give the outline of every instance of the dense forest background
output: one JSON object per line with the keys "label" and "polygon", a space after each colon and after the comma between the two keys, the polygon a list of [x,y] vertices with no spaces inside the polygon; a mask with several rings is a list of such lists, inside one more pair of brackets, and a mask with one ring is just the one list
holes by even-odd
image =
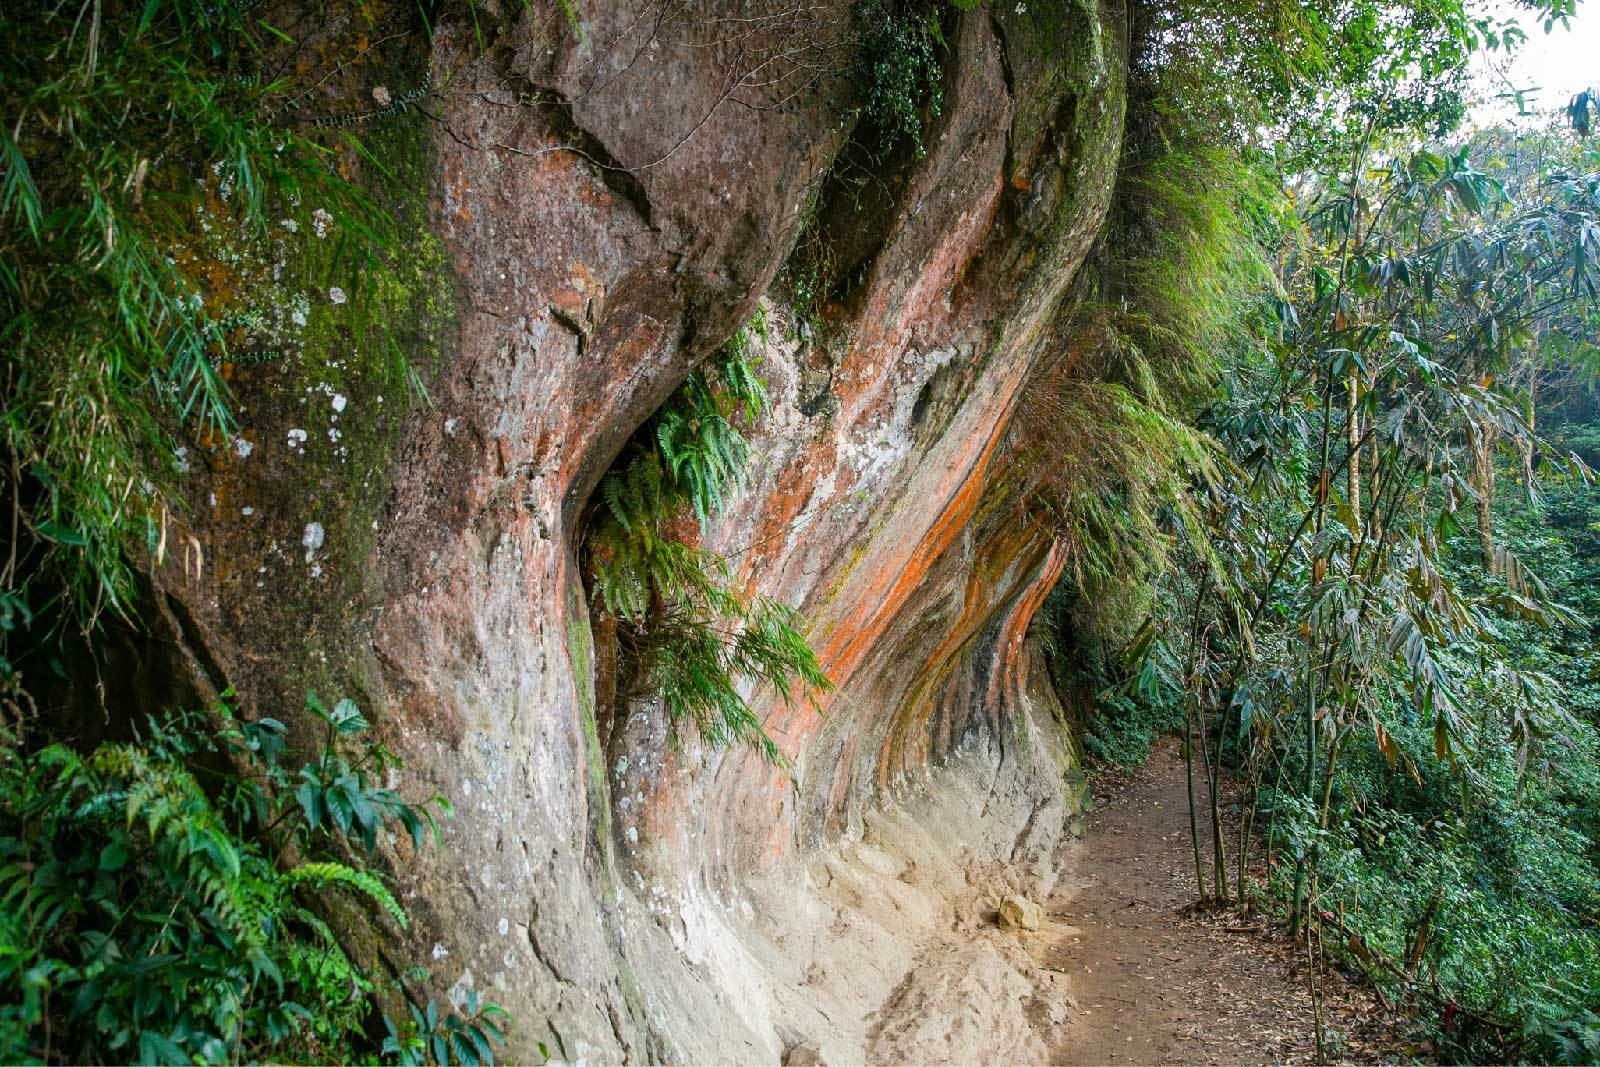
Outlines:
{"label": "dense forest background", "polygon": [[[1067,358],[1031,387],[1010,431],[1008,461],[1070,562],[1035,625],[1097,761],[1136,764],[1160,732],[1182,732],[1195,778],[1243,782],[1243,833],[1227,837],[1217,804],[1194,819],[1194,873],[1210,904],[1270,908],[1321,957],[1340,961],[1410,1008],[1445,1060],[1600,1058],[1600,519],[1600,351],[1600,148],[1588,137],[1595,101],[1512,131],[1466,126],[1470,58],[1518,46],[1517,22],[1452,0],[1150,1],[1129,6],[1129,114],[1111,216],[1076,287]],[[428,848],[448,802],[406,800],[386,785],[393,760],[354,701],[309,696],[290,726],[220,707],[85,730],[38,695],[84,680],[106,629],[138,626],[148,567],[191,550],[166,538],[188,434],[227,440],[236,419],[225,367],[248,364],[280,318],[265,221],[284,213],[340,236],[318,269],[357,279],[323,314],[409,403],[427,403],[422,330],[429,295],[396,221],[417,210],[356,164],[372,158],[360,124],[428,102],[426,74],[360,113],[297,117],[291,36],[253,2],[11,3],[0,22],[0,337],[5,345],[4,499],[9,535],[0,584],[0,696],[0,1060],[493,1062],[508,1021],[495,1003],[444,1003],[421,975],[377,969],[342,920],[356,906],[408,921],[383,875],[382,847],[397,837]],[[762,410],[757,319],[694,373],[630,443],[603,484],[584,558],[597,616],[618,632],[618,674],[662,695],[672,727],[781,758],[743,696],[754,679],[785,689],[827,686],[793,611],[738,595],[724,566],[672,531],[713,515],[748,459],[739,423]],[[942,100],[947,37],[972,0],[862,0],[853,9],[860,54],[837,70],[880,158],[916,158]],[[803,320],[851,279],[802,233],[775,291]],[[1538,0],[1515,11],[1535,32],[1560,31],[1570,0]],[[492,52],[496,12],[465,4]],[[422,4],[414,17],[420,38],[448,5]]]}
{"label": "dense forest background", "polygon": [[[1194,840],[1195,878],[1215,905],[1264,902],[1317,947],[1410,1005],[1446,1058],[1590,1061],[1600,1050],[1593,1006],[1600,1001],[1600,872],[1596,833],[1596,557],[1594,220],[1600,154],[1560,123],[1528,133],[1491,129],[1384,135],[1379,105],[1359,131],[1349,166],[1320,175],[1288,174],[1263,196],[1240,181],[1231,225],[1216,224],[1206,248],[1228,247],[1224,234],[1251,233],[1209,277],[1270,277],[1268,285],[1156,292],[1197,317],[1172,335],[1211,338],[1199,354],[1217,359],[1216,391],[1198,400],[1190,484],[1163,487],[1164,461],[1150,476],[1147,514],[1119,499],[1110,524],[1134,546],[1161,545],[1160,559],[1092,569],[1058,589],[1044,616],[1054,639],[1075,650],[1057,662],[1061,684],[1092,692],[1086,747],[1105,764],[1138,764],[1160,731],[1181,731],[1196,777],[1240,776],[1246,798],[1238,840],[1225,840],[1219,807],[1201,813]],[[1264,884],[1246,874],[1261,833],[1267,850]],[[1166,539],[1127,532],[1129,515],[1170,531]],[[1147,290],[1130,307],[1151,308]]]}

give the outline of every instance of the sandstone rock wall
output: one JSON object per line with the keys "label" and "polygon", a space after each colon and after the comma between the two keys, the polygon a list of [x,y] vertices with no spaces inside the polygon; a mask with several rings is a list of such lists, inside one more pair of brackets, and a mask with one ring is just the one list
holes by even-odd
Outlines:
{"label": "sandstone rock wall", "polygon": [[[158,581],[178,647],[197,677],[280,714],[308,684],[361,697],[407,764],[401,787],[454,799],[444,849],[397,859],[413,933],[371,945],[396,961],[430,964],[441,988],[480,988],[518,1019],[517,1056],[579,1060],[777,1060],[790,1046],[819,1042],[830,1061],[1030,1051],[1024,1015],[1040,979],[998,945],[974,973],[1015,1025],[986,1052],[915,1021],[933,999],[970,996],[959,960],[907,977],[953,923],[971,922],[991,886],[1049,882],[1053,849],[1078,809],[1071,745],[1026,640],[1030,619],[1062,565],[1007,453],[1008,420],[1032,377],[1059,349],[1054,327],[1109,205],[1120,147],[1125,57],[1123,15],[1115,0],[998,2],[947,18],[944,107],[924,132],[925,156],[862,157],[851,68],[858,43],[847,0],[792,5],[756,0],[591,0],[571,9],[497,13],[498,46],[485,54],[469,21],[441,23],[427,62],[437,92],[424,143],[404,142],[417,195],[417,344],[437,349],[430,404],[407,410],[368,367],[340,364],[336,333],[318,360],[241,377],[250,453],[218,451],[197,483],[190,536],[206,566],[171,565]],[[776,292],[767,300],[774,330],[761,362],[774,403],[751,432],[757,455],[745,487],[704,541],[735,561],[742,583],[799,608],[835,691],[804,703],[751,694],[793,766],[787,774],[748,752],[674,748],[649,701],[625,707],[602,743],[595,689],[596,636],[577,560],[590,494],[629,436],[768,294],[803,225],[852,255],[853,283],[803,326]],[[866,157],[872,193],[848,193]]]}

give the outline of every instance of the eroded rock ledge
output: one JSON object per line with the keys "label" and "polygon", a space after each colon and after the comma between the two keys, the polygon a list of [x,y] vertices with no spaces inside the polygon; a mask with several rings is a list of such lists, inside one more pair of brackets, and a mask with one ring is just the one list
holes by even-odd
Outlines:
{"label": "eroded rock ledge", "polygon": [[[580,35],[557,8],[499,16],[499,45],[482,55],[472,25],[440,24],[428,62],[437,92],[421,145],[397,136],[419,204],[419,248],[442,249],[412,305],[440,334],[431,403],[403,417],[338,358],[336,337],[293,367],[239,380],[253,454],[220,457],[197,483],[191,531],[208,567],[158,576],[177,639],[198,679],[282,715],[308,684],[361,697],[407,764],[405,788],[455,799],[444,848],[397,864],[414,931],[372,950],[432,967],[441,988],[484,989],[517,1017],[516,1057],[609,1061],[768,1061],[810,1044],[828,1061],[1037,1058],[1049,986],[1000,933],[967,936],[964,957],[947,945],[996,892],[1050,883],[1056,846],[1080,806],[1056,699],[1026,640],[1030,620],[1062,564],[1008,459],[1007,423],[1029,381],[1063,349],[1056,332],[1074,276],[1100,231],[1118,167],[1125,71],[1124,14],[1114,2],[1048,0],[949,13],[943,112],[925,128],[925,155],[860,153],[850,4],[828,0],[791,11],[755,0],[597,0],[576,5]],[[761,366],[775,402],[752,432],[757,458],[745,488],[705,541],[737,562],[741,582],[801,609],[834,691],[809,704],[753,697],[793,766],[791,775],[744,751],[669,750],[658,710],[646,703],[620,709],[606,745],[597,728],[594,635],[577,558],[585,506],[632,431],[765,300],[776,327]],[[814,329],[798,325],[772,285],[804,226],[848,258]],[[312,457],[324,438],[301,409],[266,397],[336,387],[344,435],[364,441],[355,462]],[[249,524],[218,518],[217,490],[260,511]],[[839,174],[866,161],[879,192],[863,200]],[[816,70],[795,82],[770,77],[797,53]]]}

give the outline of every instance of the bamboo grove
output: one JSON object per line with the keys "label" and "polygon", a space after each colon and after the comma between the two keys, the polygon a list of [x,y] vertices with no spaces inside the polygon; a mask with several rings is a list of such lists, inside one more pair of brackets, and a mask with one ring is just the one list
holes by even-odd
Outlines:
{"label": "bamboo grove", "polygon": [[[1059,682],[1096,686],[1087,750],[1105,762],[1137,762],[1159,729],[1179,731],[1190,763],[1194,870],[1200,896],[1216,906],[1269,907],[1323,960],[1336,957],[1409,1007],[1448,1057],[1592,1060],[1600,1044],[1600,866],[1594,640],[1585,580],[1600,563],[1587,536],[1597,503],[1589,465],[1600,277],[1600,151],[1562,116],[1513,131],[1460,126],[1454,107],[1408,98],[1405,78],[1353,84],[1312,137],[1286,130],[1265,149],[1250,137],[1163,116],[1144,156],[1185,159],[1222,150],[1250,180],[1217,181],[1187,161],[1142,211],[1215,253],[1183,260],[1227,273],[1184,292],[1139,282],[1150,270],[1104,269],[1125,320],[1178,300],[1204,324],[1202,351],[1167,351],[1215,385],[1188,400],[1194,436],[1150,499],[1130,498],[1125,476],[1104,479],[1099,499],[1116,517],[1107,527],[1151,560],[1150,531],[1163,531],[1145,576],[1074,574],[1044,612]],[[1480,25],[1467,50],[1517,44],[1517,31]],[[1170,418],[1194,384],[1153,395]],[[1173,457],[1130,434],[1124,454]],[[1228,778],[1243,785],[1238,812],[1228,813]],[[1339,1052],[1318,1021],[1319,1055]]]}

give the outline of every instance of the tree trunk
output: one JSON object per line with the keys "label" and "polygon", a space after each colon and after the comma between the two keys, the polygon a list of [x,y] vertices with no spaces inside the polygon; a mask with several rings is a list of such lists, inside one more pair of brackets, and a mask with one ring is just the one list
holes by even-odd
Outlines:
{"label": "tree trunk", "polygon": [[1347,377],[1346,418],[1346,427],[1349,455],[1347,466],[1347,500],[1353,519],[1351,553],[1352,567],[1357,556],[1362,538],[1362,504],[1361,437],[1361,423],[1358,407],[1360,374],[1353,366]]}
{"label": "tree trunk", "polygon": [[1479,544],[1484,569],[1492,574],[1497,572],[1494,551],[1492,504],[1495,485],[1493,455],[1498,429],[1488,423],[1475,421],[1469,424],[1469,449],[1471,457],[1471,473]]}

